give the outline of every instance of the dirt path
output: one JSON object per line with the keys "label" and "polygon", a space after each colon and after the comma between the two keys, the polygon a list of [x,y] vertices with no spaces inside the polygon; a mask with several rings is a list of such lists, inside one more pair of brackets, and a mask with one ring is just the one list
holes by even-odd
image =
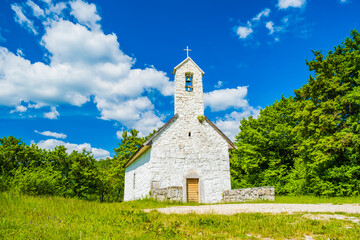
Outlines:
{"label": "dirt path", "polygon": [[179,206],[163,208],[151,209],[145,209],[144,212],[149,212],[152,210],[156,210],[162,213],[169,214],[175,213],[176,214],[186,214],[190,213],[205,214],[209,213],[218,214],[230,215],[238,213],[282,213],[311,212],[324,212],[333,213],[337,212],[350,213],[360,213],[360,204],[345,204],[341,205],[325,204],[220,204],[218,205],[211,205],[189,206]]}

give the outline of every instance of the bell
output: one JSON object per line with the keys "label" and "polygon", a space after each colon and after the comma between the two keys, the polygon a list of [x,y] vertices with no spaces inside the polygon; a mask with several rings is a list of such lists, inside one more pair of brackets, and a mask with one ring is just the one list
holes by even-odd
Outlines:
{"label": "bell", "polygon": [[188,77],[186,80],[186,82],[191,82],[191,79]]}

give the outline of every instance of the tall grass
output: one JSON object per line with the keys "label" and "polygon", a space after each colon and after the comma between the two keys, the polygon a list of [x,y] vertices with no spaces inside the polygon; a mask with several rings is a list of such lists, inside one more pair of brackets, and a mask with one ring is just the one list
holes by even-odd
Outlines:
{"label": "tall grass", "polygon": [[[0,193],[0,239],[182,239],[186,238],[197,239],[254,239],[261,238],[284,239],[303,239],[305,235],[310,235],[320,239],[359,239],[360,233],[360,225],[349,221],[334,220],[324,221],[313,220],[302,217],[302,214],[238,214],[230,216],[216,215],[198,215],[194,214],[182,215],[164,215],[157,212],[144,213],[141,209],[168,206],[170,203],[160,203],[149,200],[145,200],[122,203],[102,203],[56,197],[39,197],[21,196],[8,193]],[[360,214],[351,216],[360,217]]]}

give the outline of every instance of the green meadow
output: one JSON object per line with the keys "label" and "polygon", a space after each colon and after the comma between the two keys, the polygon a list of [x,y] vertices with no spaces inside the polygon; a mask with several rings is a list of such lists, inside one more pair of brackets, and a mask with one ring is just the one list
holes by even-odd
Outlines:
{"label": "green meadow", "polygon": [[[262,214],[258,213],[252,214],[238,214],[230,216],[208,214],[204,215],[189,214],[185,215],[179,215],[173,214],[169,215],[161,214],[156,211],[145,213],[141,209],[163,207],[174,205],[184,205],[180,203],[160,203],[150,199],[121,203],[102,203],[71,198],[53,197],[40,197],[24,196],[8,192],[0,193],[0,239],[186,239],[303,239],[307,236],[312,236],[313,239],[359,239],[360,233],[360,224],[349,221],[331,219],[327,220],[313,220],[303,217],[306,214]],[[279,196],[275,203],[334,203],[338,204],[347,203],[360,203],[360,197],[348,198],[285,197]],[[342,214],[359,218],[360,214]]]}

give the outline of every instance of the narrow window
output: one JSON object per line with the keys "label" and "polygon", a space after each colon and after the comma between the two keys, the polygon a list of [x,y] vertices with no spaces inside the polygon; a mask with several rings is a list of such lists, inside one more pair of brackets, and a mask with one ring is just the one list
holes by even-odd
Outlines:
{"label": "narrow window", "polygon": [[185,73],[185,90],[189,92],[191,92],[193,89],[193,74],[191,73]]}
{"label": "narrow window", "polygon": [[191,132],[190,133],[189,131],[188,136],[191,137]]}
{"label": "narrow window", "polygon": [[135,189],[135,182],[136,174],[134,172],[133,179],[133,189]]}

